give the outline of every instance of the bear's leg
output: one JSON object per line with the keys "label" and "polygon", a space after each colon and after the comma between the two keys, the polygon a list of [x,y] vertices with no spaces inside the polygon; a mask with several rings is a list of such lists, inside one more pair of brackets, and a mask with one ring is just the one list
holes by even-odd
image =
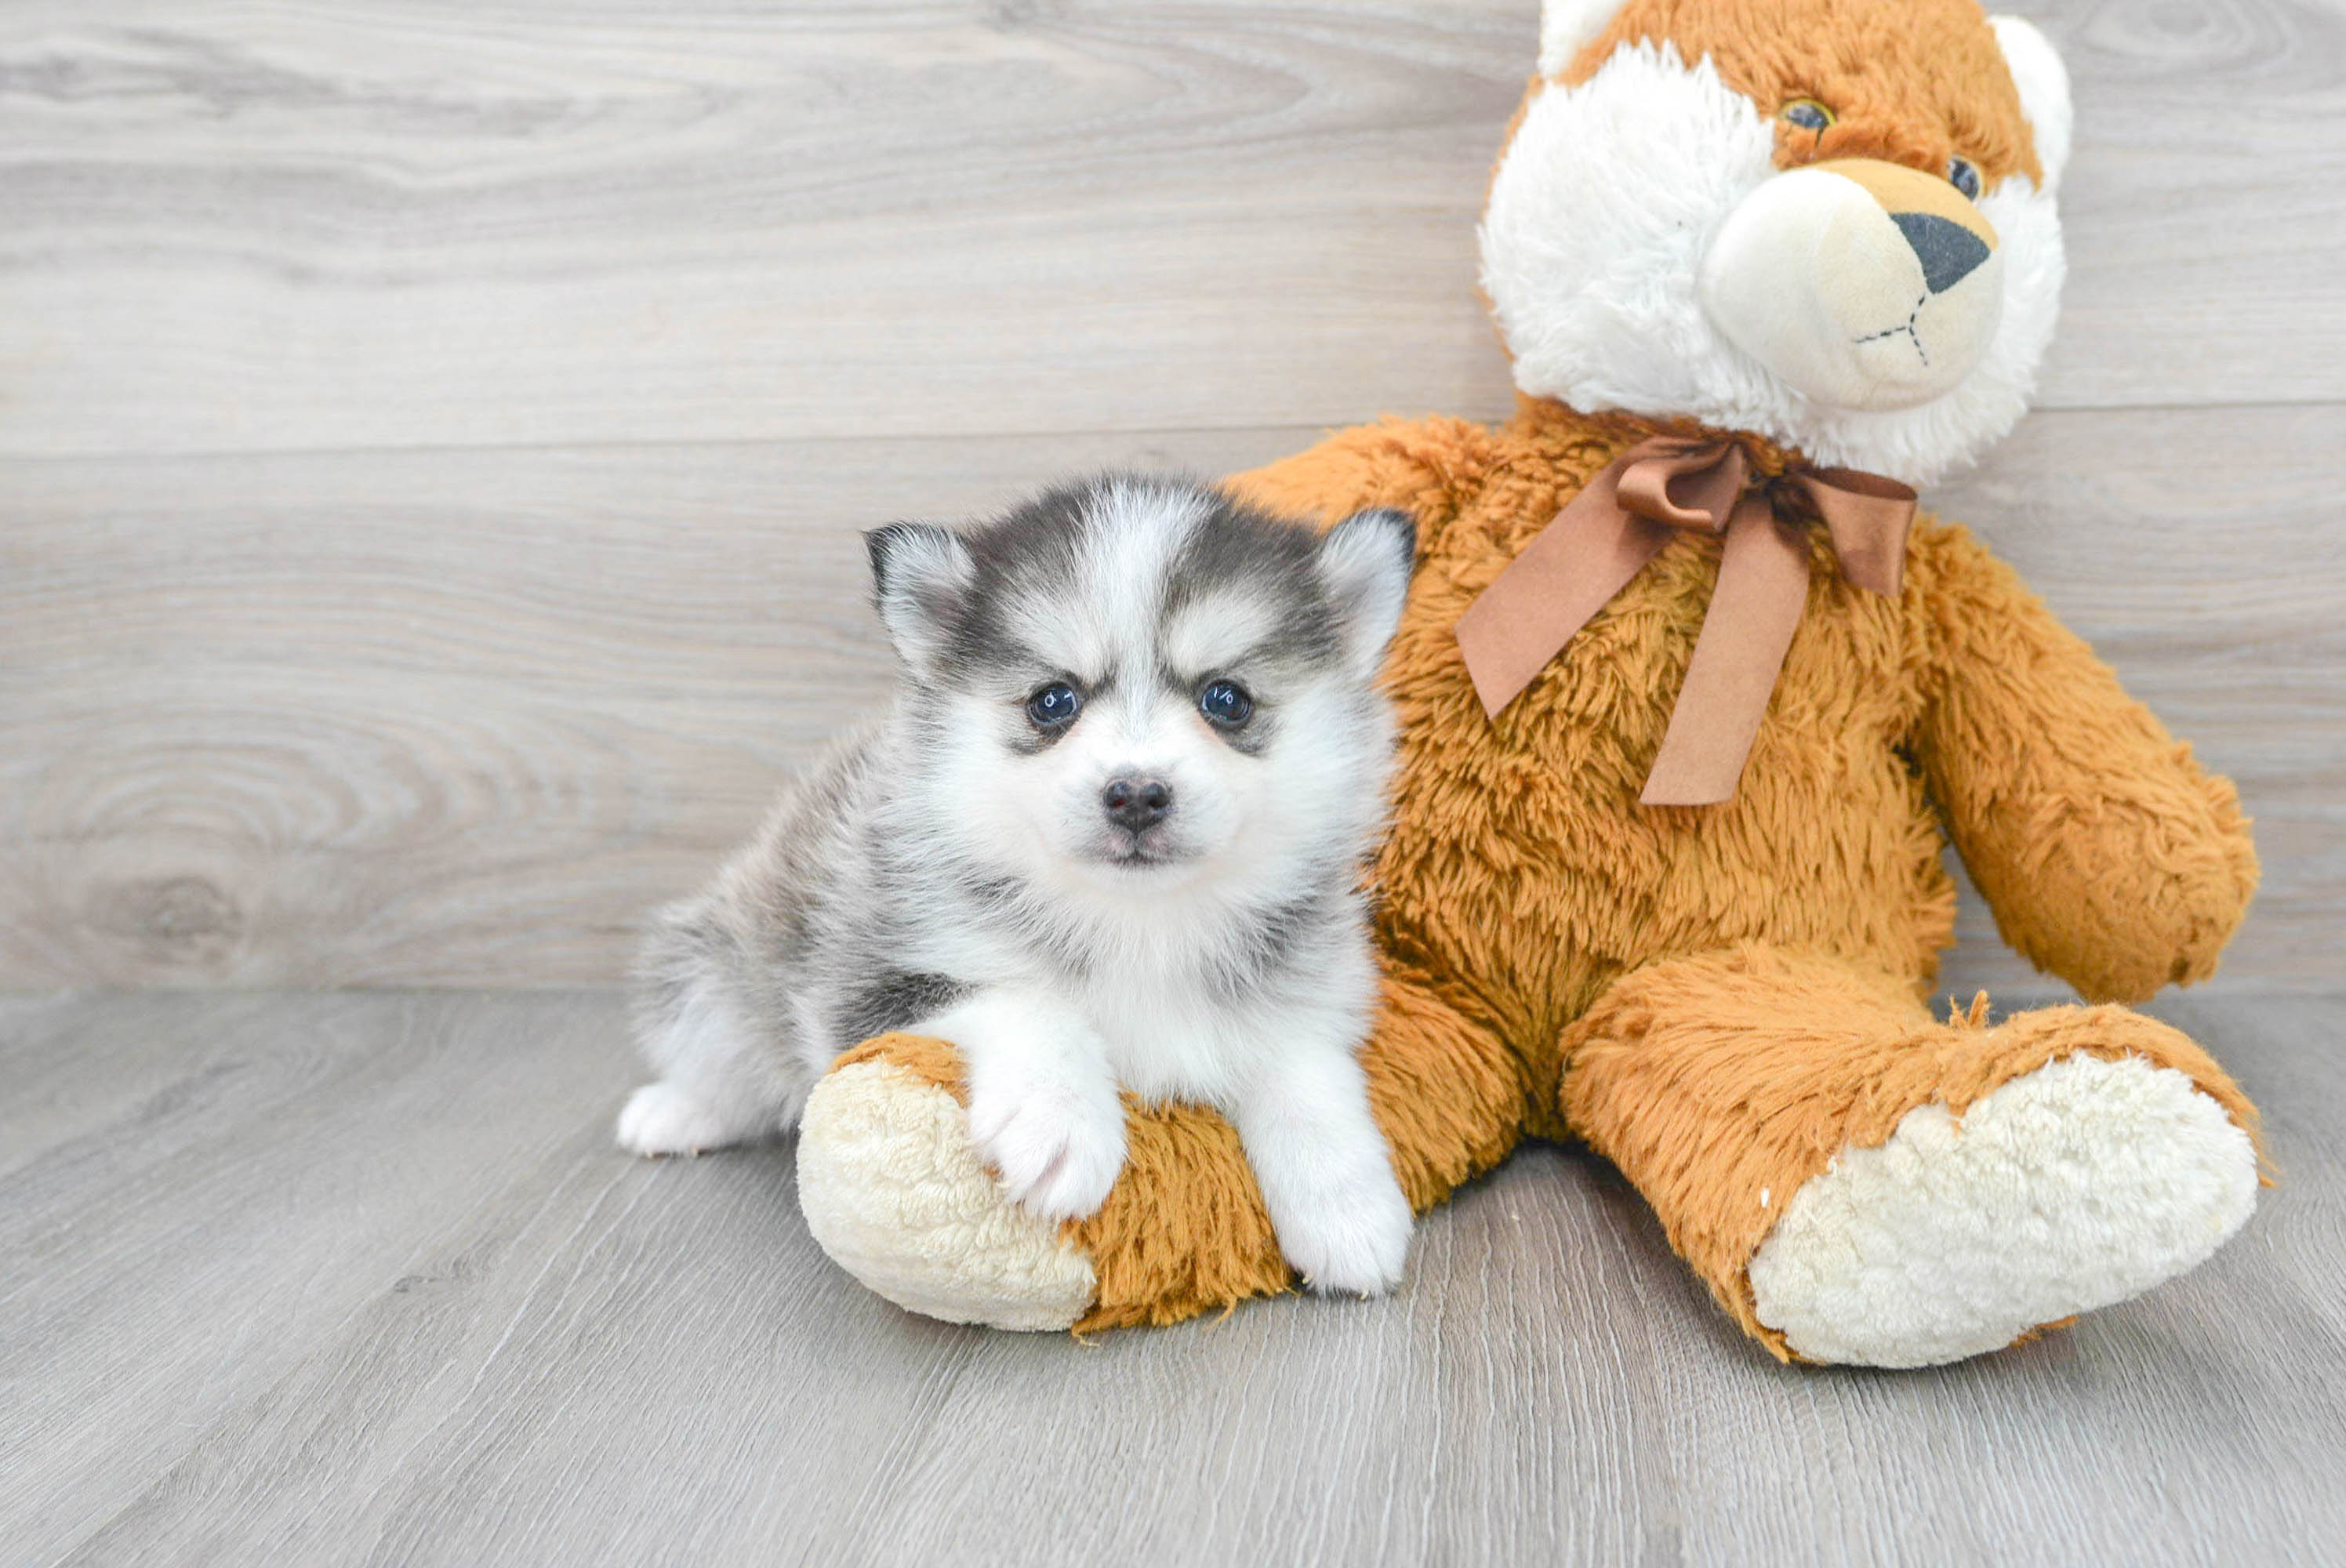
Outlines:
{"label": "bear's leg", "polygon": [[1894,1367],[1938,1364],[2003,1347],[2047,1324],[2128,1298],[2204,1260],[2247,1219],[2259,1185],[2253,1106],[2204,1051],[2174,1029],[2118,1006],[2055,1007],[2016,1014],[1991,1028],[1975,1018],[1936,1023],[1899,979],[1845,963],[1754,946],[1654,964],[1619,978],[1566,1036],[1561,1107],[1567,1125],[1620,1167],[1657,1210],[1673,1244],[1743,1328],[1781,1358]]}
{"label": "bear's leg", "polygon": [[[1144,1108],[1127,1099],[1128,1160],[1104,1207],[1088,1218],[1055,1227],[1010,1204],[970,1143],[959,1056],[942,1042],[896,1034],[870,1042],[842,1056],[812,1093],[801,1125],[798,1156],[801,1203],[815,1237],[833,1258],[877,1293],[929,1317],[1018,1329],[1096,1329],[1170,1322],[1290,1288],[1290,1276],[1234,1128],[1215,1111],[1186,1106]],[[1532,1082],[1521,1060],[1426,984],[1392,977],[1373,1036],[1362,1054],[1372,1105],[1404,1195],[1420,1213],[1505,1156],[1521,1135]]]}

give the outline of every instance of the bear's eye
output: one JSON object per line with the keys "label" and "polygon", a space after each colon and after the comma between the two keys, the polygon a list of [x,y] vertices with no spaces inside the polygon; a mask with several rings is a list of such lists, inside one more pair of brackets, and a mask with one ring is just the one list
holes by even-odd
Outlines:
{"label": "bear's eye", "polygon": [[1958,191],[1968,199],[1976,199],[1980,192],[1981,180],[1978,169],[1969,161],[1960,157],[1951,158],[1945,176]]}
{"label": "bear's eye", "polygon": [[1791,100],[1780,109],[1780,117],[1789,124],[1820,136],[1834,123],[1836,117],[1831,110],[1815,99],[1803,97]]}
{"label": "bear's eye", "polygon": [[1209,682],[1199,693],[1198,706],[1202,715],[1210,722],[1221,728],[1236,728],[1243,726],[1251,717],[1254,706],[1251,697],[1243,687],[1229,680],[1221,679]]}
{"label": "bear's eye", "polygon": [[1053,682],[1035,691],[1026,702],[1025,712],[1028,718],[1038,729],[1052,730],[1062,728],[1075,719],[1082,705],[1080,695],[1066,682]]}

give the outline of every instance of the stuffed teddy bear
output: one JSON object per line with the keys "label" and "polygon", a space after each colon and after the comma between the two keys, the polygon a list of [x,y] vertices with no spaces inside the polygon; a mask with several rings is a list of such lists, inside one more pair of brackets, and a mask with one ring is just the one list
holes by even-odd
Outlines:
{"label": "stuffed teddy bear", "polygon": [[[1923,1366],[1988,1351],[2192,1268],[2244,1224],[2260,1185],[2253,1107],[2203,1049],[2122,1003],[2208,975],[2252,894],[2257,866],[2239,805],[1977,539],[1913,509],[1913,490],[1971,459],[2019,418],[2053,327],[2064,262],[2055,203],[2072,122],[2064,66],[2040,33],[1962,0],[1548,0],[1537,69],[1492,178],[1481,236],[1484,286],[1520,389],[1515,417],[1496,429],[1445,419],[1359,427],[1230,484],[1255,502],[1331,520],[1367,506],[1405,506],[1420,520],[1422,555],[1387,673],[1402,723],[1392,835],[1376,868],[1385,1003],[1363,1059],[1396,1174],[1421,1212],[1532,1137],[1581,1140],[1627,1176],[1727,1313],[1777,1357],[1822,1363]],[[1291,1286],[1235,1134],[1209,1109],[1130,1106],[1130,1162],[1103,1209],[1061,1227],[1010,1206],[970,1147],[950,1044],[896,1034],[842,1055],[807,1107],[798,1156],[803,1209],[829,1254],[878,1292],[933,1317],[1034,1329],[1164,1323]],[[1952,840],[2018,951],[2096,1004],[1933,1018],[1927,1001],[1953,927]]]}

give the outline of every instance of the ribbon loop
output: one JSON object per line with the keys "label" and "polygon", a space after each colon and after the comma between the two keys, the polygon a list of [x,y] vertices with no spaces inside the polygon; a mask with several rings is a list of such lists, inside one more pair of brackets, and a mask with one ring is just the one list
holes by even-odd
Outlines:
{"label": "ribbon loop", "polygon": [[1886,596],[1895,596],[1902,585],[1906,535],[1918,502],[1917,492],[1897,480],[1862,471],[1836,468],[1794,472],[1786,478],[1801,489],[1825,524],[1843,574],[1859,585]]}
{"label": "ribbon loop", "polygon": [[1676,527],[1706,530],[1724,530],[1736,500],[1747,484],[1749,464],[1742,449],[1730,443],[1671,443],[1675,450],[1636,459],[1623,470],[1618,485],[1619,503],[1627,510],[1655,522]]}
{"label": "ribbon loop", "polygon": [[1749,456],[1737,442],[1659,436],[1638,443],[1595,476],[1470,606],[1454,628],[1462,656],[1487,716],[1494,718],[1680,529],[1725,534],[1719,578],[1661,748],[1641,799],[1644,804],[1714,804],[1731,799],[1805,605],[1810,560],[1801,530],[1778,517],[1821,519],[1844,576],[1862,588],[1888,596],[1898,594],[1916,493],[1893,478],[1856,470],[1798,466],[1774,477],[1754,477]]}

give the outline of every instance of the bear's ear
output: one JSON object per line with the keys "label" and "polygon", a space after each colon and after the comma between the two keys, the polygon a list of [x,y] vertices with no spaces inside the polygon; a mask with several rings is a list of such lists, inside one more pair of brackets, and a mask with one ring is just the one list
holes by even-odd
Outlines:
{"label": "bear's ear", "polygon": [[1996,15],[1989,20],[2016,87],[2033,135],[2037,157],[2045,173],[2044,188],[2048,193],[2057,187],[2071,149],[2073,114],[2068,77],[2064,64],[2049,40],[2034,25],[2015,16]]}
{"label": "bear's ear", "polygon": [[1543,0],[1538,71],[1542,76],[1554,76],[1565,70],[1584,47],[1600,35],[1627,0]]}

